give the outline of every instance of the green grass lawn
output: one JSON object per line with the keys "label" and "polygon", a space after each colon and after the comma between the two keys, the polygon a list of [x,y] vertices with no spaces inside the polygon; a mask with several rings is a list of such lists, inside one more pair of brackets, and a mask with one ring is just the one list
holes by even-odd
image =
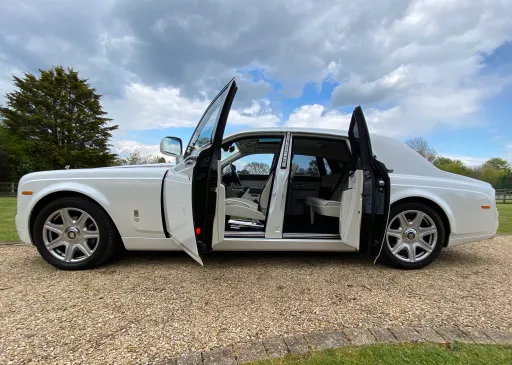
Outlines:
{"label": "green grass lawn", "polygon": [[[0,242],[13,242],[18,241],[18,236],[16,232],[15,225],[16,203],[16,198],[12,197],[0,197]],[[503,234],[512,234],[512,203],[503,204],[498,202],[497,206],[500,213],[500,221],[498,233]]]}
{"label": "green grass lawn", "polygon": [[456,344],[447,347],[434,344],[422,344],[386,345],[382,344],[358,347],[348,347],[332,350],[313,352],[300,356],[288,356],[283,358],[250,363],[254,365],[356,365],[362,364],[367,365],[414,365],[418,364],[425,365],[477,365],[499,365],[512,364],[512,346]]}
{"label": "green grass lawn", "polygon": [[512,234],[512,202],[506,203],[508,204],[498,203],[497,205],[499,213],[499,224],[498,233],[505,234]]}
{"label": "green grass lawn", "polygon": [[16,203],[16,198],[12,197],[0,197],[0,242],[14,242],[19,240],[15,227]]}

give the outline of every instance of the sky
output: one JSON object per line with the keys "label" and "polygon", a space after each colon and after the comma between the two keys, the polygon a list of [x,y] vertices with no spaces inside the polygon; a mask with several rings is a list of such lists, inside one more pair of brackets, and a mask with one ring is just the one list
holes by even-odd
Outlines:
{"label": "sky", "polygon": [[103,108],[119,127],[112,139],[112,151],[124,156],[137,148],[144,153],[156,153],[162,136],[177,136],[187,143],[208,102],[232,77],[236,78],[239,89],[228,120],[227,133],[254,127],[286,126],[347,129],[351,112],[356,105],[362,105],[371,132],[405,140],[412,137],[423,137],[442,155],[476,165],[495,155],[512,160],[512,0],[467,1],[463,0],[382,0],[378,1],[346,0],[251,0],[96,0],[82,1],[60,0],[0,0],[0,96],[12,90],[12,76],[60,65],[74,67],[101,94]]}

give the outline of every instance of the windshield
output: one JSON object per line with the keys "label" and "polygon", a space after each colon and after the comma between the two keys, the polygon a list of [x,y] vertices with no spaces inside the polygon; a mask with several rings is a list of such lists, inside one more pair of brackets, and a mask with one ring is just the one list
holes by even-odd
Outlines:
{"label": "windshield", "polygon": [[201,119],[196,129],[193,134],[185,152],[184,159],[192,155],[196,155],[203,149],[211,145],[216,131],[222,107],[229,91],[228,84],[213,101],[210,105]]}

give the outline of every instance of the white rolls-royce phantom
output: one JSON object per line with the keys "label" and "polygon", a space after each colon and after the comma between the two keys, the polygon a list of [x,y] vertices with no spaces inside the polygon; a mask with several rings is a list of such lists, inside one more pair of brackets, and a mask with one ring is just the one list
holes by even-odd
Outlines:
{"label": "white rolls-royce phantom", "polygon": [[47,262],[61,269],[88,269],[107,262],[121,244],[128,250],[184,251],[201,264],[209,251],[356,251],[398,268],[411,269],[424,267],[436,259],[443,248],[494,237],[497,229],[498,215],[493,188],[487,183],[441,171],[403,143],[387,137],[369,134],[362,109],[355,108],[348,131],[280,128],[241,132],[225,137],[223,133],[237,88],[233,79],[215,98],[205,112],[183,153],[181,139],[173,137],[164,137],[160,145],[162,154],[176,156],[176,165],[166,164],[36,172],[24,176],[19,183],[16,223],[20,240],[34,245]]}

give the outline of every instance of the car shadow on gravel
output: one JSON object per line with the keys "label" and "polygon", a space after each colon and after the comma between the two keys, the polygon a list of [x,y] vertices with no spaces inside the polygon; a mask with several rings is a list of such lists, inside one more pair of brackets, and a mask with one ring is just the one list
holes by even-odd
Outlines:
{"label": "car shadow on gravel", "polygon": [[[204,268],[216,268],[227,266],[232,268],[271,267],[279,266],[288,268],[310,266],[320,267],[324,266],[341,265],[345,267],[374,267],[374,260],[364,255],[356,253],[310,252],[212,252],[205,255],[203,259]],[[145,264],[158,265],[181,265],[198,268],[202,267],[186,254],[182,252],[153,252],[147,251],[129,252],[125,251],[120,255],[109,265],[122,266],[136,266]],[[484,267],[492,263],[490,258],[483,256],[479,253],[463,249],[455,248],[443,250],[438,260],[427,267],[431,269],[438,269],[464,267],[468,265]],[[377,267],[396,270],[382,264],[377,264]]]}
{"label": "car shadow on gravel", "polygon": [[[347,252],[338,253],[334,252],[211,252],[203,257],[204,269],[228,267],[233,268],[253,268],[270,267],[303,268],[308,266],[315,267],[330,267],[334,265],[339,265],[345,267],[361,267],[386,269],[395,270],[382,264],[374,265],[374,260],[364,255]],[[166,266],[170,265],[193,269],[201,269],[200,265],[183,252],[122,251],[111,262],[102,266],[99,270],[115,270],[125,267],[146,266]],[[438,260],[428,266],[428,269],[439,269],[465,267],[469,264],[473,267],[484,267],[492,263],[492,259],[478,252],[457,248],[443,250]],[[37,253],[28,257],[24,264],[42,269],[51,267]]]}
{"label": "car shadow on gravel", "polygon": [[[310,252],[213,252],[203,256],[203,262],[205,267],[217,267],[227,265],[231,267],[255,267],[281,265],[291,266],[296,265],[305,266],[303,265],[317,266],[337,264],[349,266],[372,265],[374,261],[369,258],[355,253]],[[145,251],[133,252],[126,251],[117,257],[114,264],[121,266],[128,266],[137,265],[150,262],[157,265],[166,264],[188,264],[200,267],[194,260],[184,253],[180,252],[149,252]]]}

